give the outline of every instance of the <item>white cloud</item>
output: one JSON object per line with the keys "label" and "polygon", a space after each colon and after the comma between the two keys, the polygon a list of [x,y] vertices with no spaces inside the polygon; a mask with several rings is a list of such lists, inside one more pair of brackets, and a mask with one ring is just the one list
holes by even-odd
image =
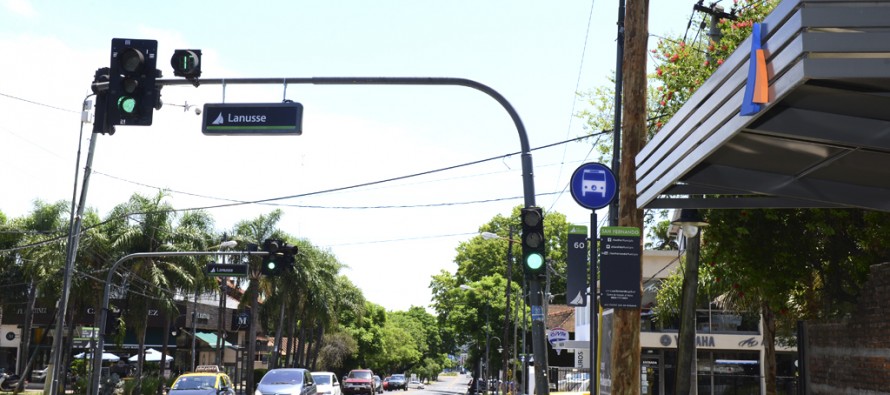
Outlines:
{"label": "white cloud", "polygon": [[21,16],[31,18],[36,17],[37,13],[29,0],[5,0],[4,3],[5,8],[14,13]]}

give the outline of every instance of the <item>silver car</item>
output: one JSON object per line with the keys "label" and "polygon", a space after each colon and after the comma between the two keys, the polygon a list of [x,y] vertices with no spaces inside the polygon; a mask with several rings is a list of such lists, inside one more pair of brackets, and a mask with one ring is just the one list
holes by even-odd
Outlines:
{"label": "silver car", "polygon": [[297,368],[282,368],[269,370],[262,378],[258,385],[254,395],[317,395],[317,386],[311,374],[307,369]]}

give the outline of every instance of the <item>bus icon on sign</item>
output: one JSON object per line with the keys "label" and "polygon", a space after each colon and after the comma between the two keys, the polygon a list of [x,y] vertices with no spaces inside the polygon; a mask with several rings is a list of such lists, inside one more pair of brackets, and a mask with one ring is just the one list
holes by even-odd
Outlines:
{"label": "bus icon on sign", "polygon": [[604,170],[594,169],[584,169],[582,175],[581,183],[582,189],[582,196],[586,196],[589,192],[591,194],[596,193],[604,197],[606,196],[606,174]]}

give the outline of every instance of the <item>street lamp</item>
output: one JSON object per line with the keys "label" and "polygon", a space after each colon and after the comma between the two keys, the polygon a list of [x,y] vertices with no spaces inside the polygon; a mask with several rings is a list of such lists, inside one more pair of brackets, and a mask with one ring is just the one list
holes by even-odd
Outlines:
{"label": "street lamp", "polygon": [[[511,225],[509,228],[509,237],[503,237],[491,232],[482,232],[481,234],[482,238],[487,240],[496,239],[503,239],[508,241],[508,246],[506,258],[507,262],[505,300],[505,307],[503,331],[503,338],[508,339],[509,331],[508,333],[511,300],[510,297],[511,289],[513,258],[513,244],[517,242],[513,238],[514,230]],[[508,352],[502,354],[502,366],[505,371],[505,382],[506,380],[506,374],[508,355],[510,354],[509,341],[507,347]]]}
{"label": "street lamp", "polygon": [[682,289],[680,316],[680,326],[678,336],[678,349],[675,393],[680,394],[690,393],[693,382],[695,351],[695,302],[697,290],[698,270],[700,251],[700,228],[709,225],[700,216],[697,209],[681,209],[676,219],[672,221],[672,225],[678,226],[686,240],[686,259]]}

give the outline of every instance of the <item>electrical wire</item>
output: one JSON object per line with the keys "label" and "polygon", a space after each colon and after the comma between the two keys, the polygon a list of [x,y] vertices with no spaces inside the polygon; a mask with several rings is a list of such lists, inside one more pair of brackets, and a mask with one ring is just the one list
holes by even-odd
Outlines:
{"label": "electrical wire", "polygon": [[[575,87],[573,91],[573,97],[569,120],[566,132],[566,140],[569,137],[575,115],[575,107],[578,101],[577,94],[581,80],[586,52],[592,21],[593,12],[595,1],[593,0],[591,2],[588,18],[581,55],[579,63],[578,73]],[[560,169],[557,173],[556,182],[557,187],[560,183],[560,179],[562,174],[562,163]],[[564,147],[561,163],[565,161],[565,158],[567,154],[567,146]],[[559,197],[552,203],[555,205],[559,198]]]}
{"label": "electrical wire", "polygon": [[12,99],[20,101],[39,106],[45,107],[56,110],[71,113],[81,114],[81,111],[70,110],[46,104],[23,98],[0,92],[0,96],[6,97]]}

